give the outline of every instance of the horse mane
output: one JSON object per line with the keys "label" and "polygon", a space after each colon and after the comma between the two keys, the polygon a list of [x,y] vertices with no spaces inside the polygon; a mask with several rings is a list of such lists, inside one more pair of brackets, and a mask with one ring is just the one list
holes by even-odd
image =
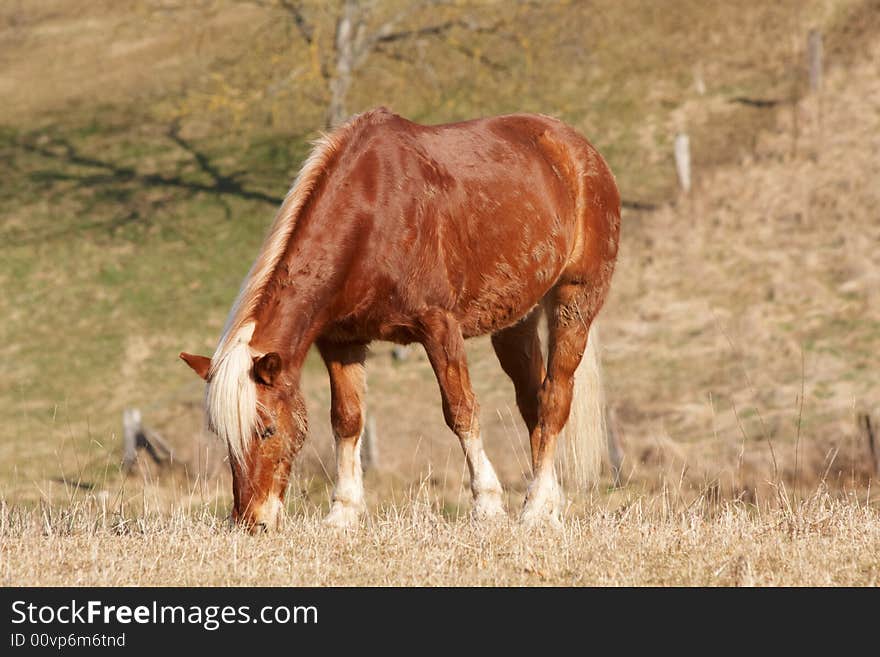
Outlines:
{"label": "horse mane", "polygon": [[206,394],[206,411],[209,428],[228,444],[231,458],[238,463],[243,462],[245,448],[253,433],[259,426],[256,385],[250,375],[254,353],[249,346],[256,327],[254,316],[263,296],[285,252],[299,216],[329,170],[333,158],[348,141],[354,131],[371,117],[386,110],[377,110],[356,116],[328,134],[323,134],[313,143],[313,147],[275,216],[259,253],[243,283],[226,321],[223,332],[211,361]]}

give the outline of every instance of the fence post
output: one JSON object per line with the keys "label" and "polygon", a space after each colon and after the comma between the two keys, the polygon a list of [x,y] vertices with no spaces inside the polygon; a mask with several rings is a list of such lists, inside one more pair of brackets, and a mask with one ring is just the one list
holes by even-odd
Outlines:
{"label": "fence post", "polygon": [[605,418],[606,434],[609,462],[614,487],[618,489],[621,485],[621,474],[624,457],[623,451],[619,437],[618,425],[614,413],[610,410],[610,406],[606,404],[605,413]]}
{"label": "fence post", "polygon": [[372,469],[377,471],[380,467],[380,459],[378,447],[378,437],[376,428],[375,417],[371,414],[367,414],[362,439],[361,453],[363,470],[366,471]]}
{"label": "fence post", "polygon": [[123,470],[128,473],[133,467],[137,458],[137,450],[138,434],[142,432],[141,423],[141,415],[139,409],[129,408],[123,409]]}
{"label": "fence post", "polygon": [[392,348],[391,355],[393,361],[397,361],[399,362],[407,360],[410,353],[410,349],[411,345],[397,345],[395,344]]}
{"label": "fence post", "polygon": [[679,181],[682,190],[687,193],[691,190],[691,163],[688,134],[680,133],[675,136],[674,149],[675,163]]}
{"label": "fence post", "polygon": [[873,423],[871,414],[868,412],[859,413],[859,425],[864,430],[868,444],[868,448],[871,459],[871,464],[874,476],[880,476],[880,444],[878,444],[877,429]]}
{"label": "fence post", "polygon": [[127,473],[131,471],[137,461],[137,449],[145,449],[154,462],[159,465],[173,464],[175,460],[173,450],[158,433],[144,428],[140,410],[136,408],[125,408],[123,412],[123,471]]}
{"label": "fence post", "polygon": [[808,57],[809,79],[811,93],[820,91],[822,83],[823,51],[823,41],[821,32],[817,29],[810,29],[808,36]]}
{"label": "fence post", "polygon": [[694,69],[693,73],[695,90],[701,96],[705,95],[706,91],[706,87],[703,73],[701,65],[697,65]]}

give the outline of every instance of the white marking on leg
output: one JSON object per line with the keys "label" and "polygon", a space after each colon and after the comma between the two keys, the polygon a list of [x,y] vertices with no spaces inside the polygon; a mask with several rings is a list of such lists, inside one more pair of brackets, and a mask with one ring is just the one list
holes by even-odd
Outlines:
{"label": "white marking on leg", "polygon": [[470,475],[470,483],[474,501],[473,516],[479,520],[495,518],[505,515],[502,499],[502,488],[492,465],[484,451],[480,434],[476,431],[461,434],[460,440],[467,462]]}
{"label": "white marking on leg", "polygon": [[529,487],[524,507],[520,519],[523,524],[531,526],[549,523],[555,525],[561,524],[562,493],[557,481],[555,470],[552,463],[545,463],[536,475]]}
{"label": "white marking on leg", "polygon": [[283,506],[281,501],[275,494],[270,494],[268,498],[258,507],[253,510],[252,517],[254,526],[262,525],[265,529],[269,530],[277,528],[280,518],[280,514]]}
{"label": "white marking on leg", "polygon": [[365,507],[362,469],[361,460],[361,449],[362,439],[336,439],[337,480],[332,497],[332,503],[330,511],[325,519],[325,524],[341,527],[347,527],[356,524]]}

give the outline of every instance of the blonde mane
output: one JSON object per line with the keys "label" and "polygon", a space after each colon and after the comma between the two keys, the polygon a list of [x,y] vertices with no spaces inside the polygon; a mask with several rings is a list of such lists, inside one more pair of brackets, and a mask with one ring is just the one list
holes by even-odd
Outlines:
{"label": "blonde mane", "polygon": [[362,122],[364,114],[355,117],[329,134],[324,134],[317,140],[277,213],[257,257],[245,279],[229,314],[221,337],[211,361],[206,394],[206,411],[209,428],[228,444],[231,458],[237,462],[242,463],[247,444],[260,423],[258,414],[256,385],[250,376],[253,356],[258,355],[249,345],[256,328],[254,316],[263,295],[284,254],[300,214],[328,168],[332,158],[346,141],[354,128]]}

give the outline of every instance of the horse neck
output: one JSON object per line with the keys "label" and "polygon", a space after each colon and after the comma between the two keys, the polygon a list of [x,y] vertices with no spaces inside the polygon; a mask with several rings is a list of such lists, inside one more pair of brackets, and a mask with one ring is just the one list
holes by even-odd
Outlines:
{"label": "horse neck", "polygon": [[275,352],[280,354],[287,368],[298,371],[301,367],[309,348],[315,339],[313,309],[308,308],[306,304],[297,303],[297,299],[293,295],[285,294],[280,298],[271,300],[265,309],[260,309],[256,316],[256,327],[250,343],[253,350],[259,353]]}
{"label": "horse neck", "polygon": [[345,192],[322,185],[313,191],[308,203],[296,220],[296,225],[285,247],[284,252],[264,290],[254,316],[256,327],[251,344],[256,350],[266,352],[275,351],[286,357],[293,367],[300,367],[310,347],[330,319],[330,308],[344,281],[343,273],[353,256],[352,250],[358,241],[351,233],[356,229],[349,216],[340,210],[340,203],[345,201]]}
{"label": "horse neck", "polygon": [[[299,371],[310,347],[316,340],[327,320],[328,309],[334,293],[332,276],[326,274],[327,269],[318,253],[311,258],[300,250],[276,270],[276,274],[267,287],[255,314],[255,331],[250,343],[253,349],[261,353],[278,352],[289,368]],[[306,263],[298,267],[295,262]]]}

